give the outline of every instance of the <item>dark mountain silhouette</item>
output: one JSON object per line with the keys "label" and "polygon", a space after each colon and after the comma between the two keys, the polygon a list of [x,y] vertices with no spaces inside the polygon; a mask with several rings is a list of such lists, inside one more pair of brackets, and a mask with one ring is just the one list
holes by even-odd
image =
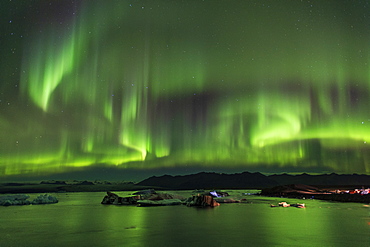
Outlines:
{"label": "dark mountain silhouette", "polygon": [[348,174],[336,174],[336,173],[317,175],[311,175],[304,173],[299,175],[290,175],[286,174],[276,175],[270,175],[269,178],[277,182],[281,185],[288,184],[303,184],[319,186],[370,186],[370,175]]}
{"label": "dark mountain silhouette", "polygon": [[145,186],[161,187],[168,189],[201,189],[205,188],[212,189],[220,189],[255,188],[261,188],[274,186],[279,185],[275,182],[264,175],[260,173],[252,173],[246,172],[234,174],[230,174],[210,173],[202,172],[197,174],[178,176],[174,176],[166,175],[158,177],[154,176],[144,180],[138,183],[138,185]]}
{"label": "dark mountain silhouette", "polygon": [[158,187],[166,189],[229,189],[256,188],[260,189],[289,184],[303,184],[323,187],[338,186],[362,186],[366,187],[370,186],[370,175],[360,175],[356,174],[348,175],[331,174],[315,175],[310,175],[305,173],[298,175],[294,175],[284,174],[267,176],[257,172],[255,173],[246,172],[233,174],[213,173],[202,172],[196,174],[177,176],[166,175],[160,176],[152,176],[136,184],[138,185]]}

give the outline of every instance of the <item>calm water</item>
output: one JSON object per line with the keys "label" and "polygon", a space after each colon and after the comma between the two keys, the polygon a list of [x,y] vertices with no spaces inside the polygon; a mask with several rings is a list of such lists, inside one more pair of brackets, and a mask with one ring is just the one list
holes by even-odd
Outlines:
{"label": "calm water", "polygon": [[[246,198],[249,203],[229,204],[223,204],[217,208],[204,209],[182,206],[148,207],[104,205],[100,204],[105,192],[53,194],[60,200],[58,204],[0,207],[0,246],[347,246],[370,246],[370,208],[360,203],[337,203],[314,200],[281,199],[291,203],[305,202],[308,207],[304,209],[294,208],[271,208],[268,204],[280,202],[279,198],[270,198],[255,196],[242,196],[241,193],[246,191],[231,191],[230,194],[240,198]],[[190,192],[174,192],[188,196]],[[118,192],[122,197],[130,192]],[[38,195],[29,194],[32,198]]]}

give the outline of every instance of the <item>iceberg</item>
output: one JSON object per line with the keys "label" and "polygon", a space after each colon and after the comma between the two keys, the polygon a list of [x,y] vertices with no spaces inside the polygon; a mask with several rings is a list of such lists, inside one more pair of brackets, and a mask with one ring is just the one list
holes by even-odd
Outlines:
{"label": "iceberg", "polygon": [[55,197],[47,194],[37,196],[36,198],[31,201],[29,200],[30,196],[22,194],[14,194],[16,195],[12,195],[0,196],[0,206],[4,206],[21,205],[40,204],[44,204],[57,203],[58,201],[59,200]]}
{"label": "iceberg", "polygon": [[29,205],[30,203],[29,199],[28,201],[29,196],[27,195],[22,194],[18,194],[16,195],[12,195],[0,196],[0,205],[4,206],[19,205]]}
{"label": "iceberg", "polygon": [[34,204],[46,204],[57,203],[58,201],[58,199],[56,197],[46,194],[42,195],[40,195],[33,200],[32,201],[31,203]]}

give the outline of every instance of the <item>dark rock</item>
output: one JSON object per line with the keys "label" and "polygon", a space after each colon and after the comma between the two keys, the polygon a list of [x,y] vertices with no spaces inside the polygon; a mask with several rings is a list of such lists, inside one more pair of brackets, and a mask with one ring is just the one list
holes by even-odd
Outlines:
{"label": "dark rock", "polygon": [[186,203],[187,206],[191,206],[206,207],[212,207],[219,206],[220,204],[214,200],[212,196],[206,195],[198,195],[189,198]]}
{"label": "dark rock", "polygon": [[333,201],[342,202],[355,202],[369,204],[370,202],[370,194],[366,195],[356,194],[316,194],[318,195],[313,195],[313,198],[316,199]]}
{"label": "dark rock", "polygon": [[360,194],[338,193],[321,190],[315,187],[306,185],[299,184],[297,185],[293,184],[291,185],[278,186],[271,188],[264,189],[261,191],[261,195],[268,196],[284,197],[293,198],[307,198],[325,200],[344,202],[353,202],[370,203],[370,194],[364,195]]}
{"label": "dark rock", "polygon": [[166,199],[162,200],[140,200],[136,203],[138,203],[138,206],[144,207],[153,206],[166,206],[181,205],[183,204],[182,200],[178,199]]}
{"label": "dark rock", "polygon": [[177,199],[182,200],[185,198],[183,197],[178,195],[166,193],[154,193],[152,194],[140,195],[141,199],[151,200],[154,201],[164,200]]}
{"label": "dark rock", "polygon": [[242,202],[240,200],[236,200],[231,198],[214,198],[215,201],[219,203],[238,203]]}
{"label": "dark rock", "polygon": [[111,192],[107,192],[107,195],[103,199],[102,204],[128,205],[133,204],[139,204],[140,199],[140,204],[144,205],[148,204],[155,206],[172,205],[176,205],[181,204],[184,199],[182,196],[174,195],[166,193],[157,193],[153,190],[145,190],[135,194],[134,196],[128,197],[121,197],[116,194]]}
{"label": "dark rock", "polygon": [[156,194],[155,190],[153,189],[147,189],[145,190],[141,190],[137,192],[133,193],[133,195],[145,195],[152,194]]}
{"label": "dark rock", "polygon": [[103,199],[101,203],[101,204],[105,204],[124,205],[128,205],[137,204],[137,200],[141,199],[140,198],[140,196],[125,197],[121,197],[116,194],[111,192],[107,192],[107,194]]}
{"label": "dark rock", "polygon": [[143,190],[133,193],[135,195],[139,195],[141,200],[147,200],[156,201],[173,199],[177,199],[181,200],[185,199],[181,196],[167,193],[158,193],[153,189],[146,189],[148,190]]}
{"label": "dark rock", "polygon": [[312,186],[300,184],[289,184],[291,185],[286,185],[278,186],[270,188],[265,188],[261,190],[261,195],[278,196],[283,196],[301,194],[313,194],[324,193],[324,191]]}

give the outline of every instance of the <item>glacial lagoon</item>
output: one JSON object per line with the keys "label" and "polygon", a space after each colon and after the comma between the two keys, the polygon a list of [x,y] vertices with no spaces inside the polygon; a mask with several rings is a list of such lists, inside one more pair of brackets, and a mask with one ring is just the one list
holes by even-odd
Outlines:
{"label": "glacial lagoon", "polygon": [[[233,197],[239,199],[246,199],[241,203],[222,204],[214,208],[200,208],[183,206],[143,207],[115,205],[102,205],[101,202],[106,193],[102,192],[56,193],[59,203],[53,204],[0,207],[0,246],[123,246],[281,246],[348,246],[369,247],[370,239],[370,207],[361,203],[342,203],[309,199],[304,200],[298,199],[265,197],[243,194],[257,191],[240,190],[226,191]],[[272,208],[269,204],[277,204],[282,201],[290,203],[305,203],[306,208],[286,208],[280,207]],[[186,197],[191,195],[191,191],[171,191],[170,193],[182,195]],[[133,192],[114,192],[121,196],[128,196]],[[28,194],[34,197],[38,195]]]}

